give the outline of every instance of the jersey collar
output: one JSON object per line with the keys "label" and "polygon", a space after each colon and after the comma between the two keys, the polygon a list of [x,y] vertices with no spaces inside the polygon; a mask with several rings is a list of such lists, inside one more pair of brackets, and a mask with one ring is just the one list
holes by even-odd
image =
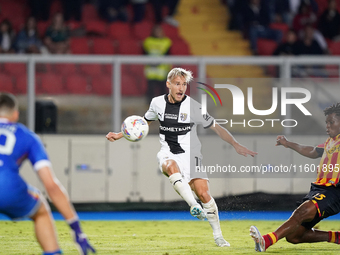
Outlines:
{"label": "jersey collar", "polygon": [[340,138],[340,134],[339,134],[332,140],[339,140]]}
{"label": "jersey collar", "polygon": [[0,116],[0,123],[9,123],[9,120],[6,118],[1,118]]}
{"label": "jersey collar", "polygon": [[171,103],[168,98],[168,95],[170,94],[165,94],[164,97],[166,102],[173,105],[178,105],[182,103],[187,97],[187,95],[184,95],[184,96],[181,102],[179,102]]}

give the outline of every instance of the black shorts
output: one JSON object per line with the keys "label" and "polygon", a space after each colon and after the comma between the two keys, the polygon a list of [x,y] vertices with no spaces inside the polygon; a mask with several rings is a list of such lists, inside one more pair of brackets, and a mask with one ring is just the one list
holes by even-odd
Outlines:
{"label": "black shorts", "polygon": [[312,183],[311,185],[310,192],[304,197],[303,201],[311,200],[315,205],[317,209],[317,213],[315,217],[312,221],[302,223],[301,225],[308,229],[310,229],[323,219],[336,214],[340,213],[340,188],[332,186],[323,186]]}

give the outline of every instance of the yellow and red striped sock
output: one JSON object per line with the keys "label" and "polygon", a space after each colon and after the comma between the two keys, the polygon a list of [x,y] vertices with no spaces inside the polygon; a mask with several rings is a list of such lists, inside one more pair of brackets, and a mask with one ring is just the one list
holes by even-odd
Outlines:
{"label": "yellow and red striped sock", "polygon": [[339,244],[340,244],[340,232],[338,231],[332,232],[334,231],[329,231],[328,234],[329,235],[328,238],[328,242]]}
{"label": "yellow and red striped sock", "polygon": [[269,233],[265,235],[261,236],[264,238],[265,242],[265,249],[266,249],[270,246],[274,244],[278,241],[278,238],[275,232],[270,232],[272,233]]}

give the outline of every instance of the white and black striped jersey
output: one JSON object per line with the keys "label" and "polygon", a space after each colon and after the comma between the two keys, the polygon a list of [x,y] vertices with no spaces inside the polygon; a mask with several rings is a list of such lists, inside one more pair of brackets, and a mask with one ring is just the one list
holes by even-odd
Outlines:
{"label": "white and black striped jersey", "polygon": [[178,154],[190,151],[190,148],[194,148],[200,154],[201,144],[197,136],[197,125],[201,123],[205,129],[209,127],[213,124],[214,118],[207,114],[203,115],[201,113],[201,105],[190,97],[185,95],[182,101],[178,103],[170,103],[168,99],[168,94],[153,98],[151,102],[149,110],[145,113],[144,118],[148,121],[159,120],[160,124],[159,130],[160,134],[161,149],[170,151],[174,154]]}

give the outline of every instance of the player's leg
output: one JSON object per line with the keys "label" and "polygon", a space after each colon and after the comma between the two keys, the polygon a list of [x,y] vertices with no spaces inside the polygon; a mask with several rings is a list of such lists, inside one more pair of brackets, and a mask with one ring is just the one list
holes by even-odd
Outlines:
{"label": "player's leg", "polygon": [[164,175],[168,177],[170,182],[175,190],[188,204],[191,207],[198,204],[192,193],[191,189],[188,183],[184,180],[183,180],[179,167],[176,162],[175,160],[170,159],[163,162],[162,166],[162,170]]}
{"label": "player's leg", "polygon": [[213,197],[210,195],[209,188],[209,184],[207,180],[205,179],[194,179],[189,182],[192,189],[200,200],[201,200],[203,207],[205,211],[206,217],[210,224],[212,228],[215,241],[217,245],[222,247],[225,246],[231,246],[228,242],[224,240],[221,229],[220,225],[218,212],[218,208]]}
{"label": "player's leg", "polygon": [[47,203],[43,202],[40,206],[38,210],[31,218],[34,222],[35,230],[36,237],[45,254],[50,254],[48,255],[57,254],[61,254],[61,252],[57,241],[57,237],[55,229],[54,223],[51,216],[49,207]]}
{"label": "player's leg", "polygon": [[256,227],[251,226],[250,230],[250,234],[255,242],[255,249],[258,251],[264,251],[270,246],[274,244],[279,240],[284,237],[288,237],[287,241],[294,240],[295,243],[303,237],[306,231],[310,231],[301,225],[304,222],[308,222],[313,220],[317,214],[317,208],[311,200],[306,201],[296,209],[288,220],[284,223],[275,231],[262,236]]}
{"label": "player's leg", "polygon": [[[287,236],[286,235],[286,240],[291,243],[293,244],[304,243],[310,243],[317,242],[328,241],[329,236],[329,232],[328,231],[324,231],[313,229],[306,229],[302,224],[295,232]],[[338,232],[334,232],[332,233],[336,233]]]}

